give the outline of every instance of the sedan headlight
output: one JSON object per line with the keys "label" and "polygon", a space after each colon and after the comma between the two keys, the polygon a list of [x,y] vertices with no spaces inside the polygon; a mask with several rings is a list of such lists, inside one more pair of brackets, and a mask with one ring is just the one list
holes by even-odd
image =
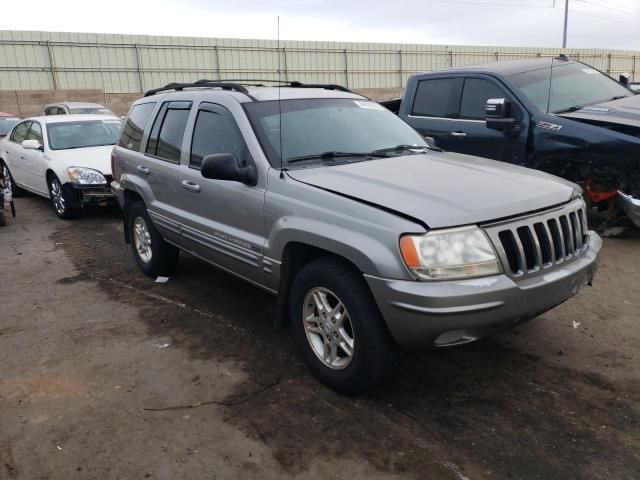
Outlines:
{"label": "sedan headlight", "polygon": [[502,266],[491,243],[483,230],[474,226],[442,230],[437,230],[419,235],[405,235],[400,238],[400,248],[402,256],[407,266],[419,280],[437,280],[460,279],[485,276],[502,273]]}
{"label": "sedan headlight", "polygon": [[70,181],[77,184],[82,185],[86,185],[107,184],[106,180],[103,174],[97,170],[81,167],[69,167],[67,170],[67,174]]}

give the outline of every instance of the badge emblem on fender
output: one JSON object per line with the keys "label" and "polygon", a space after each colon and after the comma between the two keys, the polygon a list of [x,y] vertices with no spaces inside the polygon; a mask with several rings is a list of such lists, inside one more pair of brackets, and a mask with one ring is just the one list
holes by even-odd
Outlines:
{"label": "badge emblem on fender", "polygon": [[560,131],[563,127],[564,126],[544,121],[540,121],[535,125],[539,128],[540,128],[553,131]]}

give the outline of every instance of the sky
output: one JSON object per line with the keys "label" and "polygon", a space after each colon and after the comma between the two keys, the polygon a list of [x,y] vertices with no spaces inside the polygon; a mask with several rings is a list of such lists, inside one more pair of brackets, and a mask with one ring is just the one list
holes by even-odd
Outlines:
{"label": "sky", "polygon": [[[454,44],[547,47],[561,47],[565,0],[269,0],[102,0],[98,2],[71,0],[31,0],[27,3],[4,0],[0,22],[0,30],[36,30],[243,38],[276,39],[278,34],[276,18],[280,16],[280,39],[399,43]],[[640,0],[569,0],[568,48],[640,49]]]}

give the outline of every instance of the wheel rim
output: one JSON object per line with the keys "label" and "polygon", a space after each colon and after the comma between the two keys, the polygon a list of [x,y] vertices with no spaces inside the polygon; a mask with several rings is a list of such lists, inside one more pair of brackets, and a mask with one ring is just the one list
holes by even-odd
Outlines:
{"label": "wheel rim", "polygon": [[140,217],[136,217],[134,221],[134,230],[133,228],[134,243],[137,252],[141,260],[146,263],[150,262],[152,258],[152,243],[148,227],[146,221]]}
{"label": "wheel rim", "polygon": [[303,306],[303,319],[305,332],[307,340],[314,353],[323,364],[331,369],[338,370],[346,368],[351,362],[353,357],[355,342],[352,323],[348,312],[342,301],[331,290],[321,287],[317,287],[310,290],[306,295]]}
{"label": "wheel rim", "polygon": [[59,215],[63,215],[65,211],[66,205],[65,199],[62,190],[60,183],[55,177],[50,182],[50,187],[51,197],[54,209]]}
{"label": "wheel rim", "polygon": [[12,193],[13,193],[13,183],[10,172],[6,166],[7,165],[2,165],[2,175],[4,179],[5,189],[8,190]]}

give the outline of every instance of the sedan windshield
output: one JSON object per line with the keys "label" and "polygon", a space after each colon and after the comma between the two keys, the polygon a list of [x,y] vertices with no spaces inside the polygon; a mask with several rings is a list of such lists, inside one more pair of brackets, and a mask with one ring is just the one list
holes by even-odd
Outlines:
{"label": "sedan windshield", "polygon": [[513,75],[509,78],[522,92],[529,99],[543,112],[560,113],[633,95],[633,93],[611,78],[592,68],[582,63],[554,60],[553,69],[545,68]]}
{"label": "sedan windshield", "polygon": [[82,121],[51,123],[47,125],[49,145],[52,150],[59,150],[81,148],[108,145],[116,145],[121,126],[121,121],[116,119],[109,120],[98,120]]}
{"label": "sedan windshield", "polygon": [[244,104],[247,113],[263,148],[272,166],[280,169],[282,160],[282,166],[322,162],[327,163],[342,163],[350,161],[361,161],[428,148],[428,144],[418,133],[392,113],[378,104],[368,100],[318,98],[275,101],[261,101]]}
{"label": "sedan windshield", "polygon": [[17,117],[0,117],[0,136],[6,136],[10,132],[13,127],[20,119]]}
{"label": "sedan windshield", "polygon": [[106,108],[102,107],[87,107],[85,108],[72,108],[69,110],[70,114],[93,114],[108,115],[115,116],[115,114],[110,110]]}

